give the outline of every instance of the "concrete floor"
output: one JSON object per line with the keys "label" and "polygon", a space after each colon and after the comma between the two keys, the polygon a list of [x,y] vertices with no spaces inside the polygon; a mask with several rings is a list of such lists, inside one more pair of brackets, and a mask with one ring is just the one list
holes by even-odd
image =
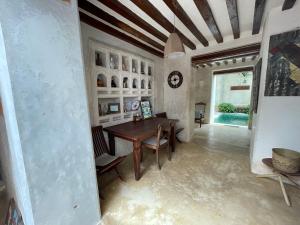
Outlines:
{"label": "concrete floor", "polygon": [[173,154],[172,161],[168,161],[166,152],[161,152],[162,171],[158,170],[155,163],[155,156],[149,151],[145,151],[143,168],[143,175],[140,181],[136,182],[133,177],[132,160],[132,154],[119,168],[126,182],[121,182],[112,171],[104,177],[102,186],[105,199],[101,201],[102,215],[102,225],[109,225],[142,225],[171,225],[175,224],[186,225],[255,225],[300,225],[300,191],[291,185],[285,185],[291,200],[293,207],[286,207],[278,182],[269,179],[257,178],[249,172],[249,131],[245,128],[240,128],[224,126],[213,126],[205,125],[202,129],[196,129],[194,140],[186,144],[178,144],[175,154]]}

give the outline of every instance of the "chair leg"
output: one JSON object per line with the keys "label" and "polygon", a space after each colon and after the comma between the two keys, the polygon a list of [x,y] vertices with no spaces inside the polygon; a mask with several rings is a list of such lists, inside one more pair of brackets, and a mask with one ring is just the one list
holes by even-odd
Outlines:
{"label": "chair leg", "polygon": [[120,174],[116,166],[114,169],[116,173],[121,181],[125,182],[125,181]]}
{"label": "chair leg", "polygon": [[167,149],[168,147],[168,160],[171,161],[171,157],[172,151],[170,146],[168,145]]}
{"label": "chair leg", "polygon": [[156,157],[158,169],[161,170],[161,166],[159,160],[159,149],[156,149]]}
{"label": "chair leg", "polygon": [[143,148],[141,148],[140,158],[140,162],[144,161],[143,160]]}

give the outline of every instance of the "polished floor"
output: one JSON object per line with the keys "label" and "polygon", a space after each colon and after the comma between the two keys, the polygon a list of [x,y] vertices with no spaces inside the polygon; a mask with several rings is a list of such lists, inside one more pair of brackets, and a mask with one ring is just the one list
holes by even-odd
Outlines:
{"label": "polished floor", "polygon": [[143,175],[140,181],[134,181],[131,155],[119,168],[126,182],[120,181],[113,172],[105,176],[102,183],[102,193],[106,199],[101,201],[102,215],[102,225],[109,225],[196,225],[300,225],[300,190],[287,184],[287,191],[291,199],[293,207],[287,207],[282,196],[278,183],[273,180],[258,178],[249,172],[249,131],[245,128],[222,126],[212,126],[206,125],[202,128],[197,128],[195,136],[190,143],[178,144],[171,162],[167,160],[166,152],[161,153],[162,170],[158,170],[155,163],[155,156],[150,151],[146,152],[142,166]]}

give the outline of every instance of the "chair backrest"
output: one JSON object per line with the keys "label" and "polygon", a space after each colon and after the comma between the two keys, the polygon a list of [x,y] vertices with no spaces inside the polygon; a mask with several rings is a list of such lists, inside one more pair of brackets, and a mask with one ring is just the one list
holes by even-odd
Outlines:
{"label": "chair backrest", "polygon": [[160,131],[162,131],[162,127],[160,123],[157,128],[156,144],[156,146],[160,146],[160,141],[162,132]]}
{"label": "chair backrest", "polygon": [[195,106],[195,116],[196,118],[203,117],[204,117],[205,111],[206,103],[200,102],[198,103],[196,103]]}
{"label": "chair backrest", "polygon": [[104,137],[103,130],[102,126],[95,126],[97,127],[92,127],[92,135],[94,148],[94,152],[95,158],[96,158],[103,154],[104,153],[109,153],[109,150]]}
{"label": "chair backrest", "polygon": [[163,113],[158,113],[157,112],[156,117],[163,118],[167,118],[167,113],[165,112],[161,112]]}

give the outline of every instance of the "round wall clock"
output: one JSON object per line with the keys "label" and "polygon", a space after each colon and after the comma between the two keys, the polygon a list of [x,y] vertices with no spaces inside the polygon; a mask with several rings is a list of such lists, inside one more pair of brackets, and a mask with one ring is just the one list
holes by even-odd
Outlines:
{"label": "round wall clock", "polygon": [[174,71],[170,73],[168,77],[168,83],[171,88],[176,88],[180,87],[183,82],[183,78],[182,74],[178,71]]}

